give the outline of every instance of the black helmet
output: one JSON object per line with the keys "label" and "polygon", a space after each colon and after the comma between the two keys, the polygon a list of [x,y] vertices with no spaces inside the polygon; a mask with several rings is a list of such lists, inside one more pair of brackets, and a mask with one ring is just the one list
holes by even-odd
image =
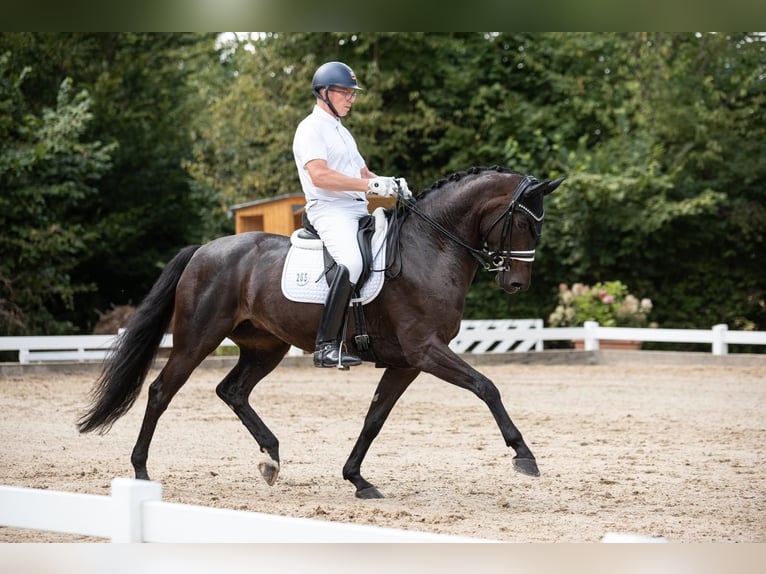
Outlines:
{"label": "black helmet", "polygon": [[317,97],[321,97],[320,90],[332,86],[336,86],[361,90],[357,83],[356,77],[352,69],[342,62],[333,61],[325,63],[318,68],[313,76],[312,85],[312,93]]}

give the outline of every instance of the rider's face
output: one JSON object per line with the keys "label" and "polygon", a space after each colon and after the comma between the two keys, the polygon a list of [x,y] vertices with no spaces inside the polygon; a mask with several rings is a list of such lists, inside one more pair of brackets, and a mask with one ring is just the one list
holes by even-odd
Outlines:
{"label": "rider's face", "polygon": [[352,89],[333,86],[327,90],[327,96],[341,117],[345,116],[350,110],[356,98],[356,91]]}

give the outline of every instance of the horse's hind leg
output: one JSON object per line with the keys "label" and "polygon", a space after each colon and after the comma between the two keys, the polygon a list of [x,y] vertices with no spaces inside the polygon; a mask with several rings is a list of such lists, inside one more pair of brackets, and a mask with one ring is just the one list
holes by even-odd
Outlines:
{"label": "horse's hind leg", "polygon": [[258,467],[265,481],[271,486],[276,482],[279,471],[279,441],[252,408],[248,399],[255,385],[278,365],[289,349],[289,345],[276,338],[263,336],[258,338],[257,342],[248,341],[248,347],[241,343],[239,360],[236,365],[216,388],[217,395],[231,408],[254,438],[263,452],[270,458],[259,463]]}
{"label": "horse's hind leg", "polygon": [[343,477],[356,487],[355,497],[365,499],[383,498],[384,496],[377,488],[363,478],[361,474],[361,464],[372,443],[377,436],[395,404],[410,384],[418,375],[420,371],[416,369],[395,369],[389,368],[384,373],[379,383],[364,421],[363,428],[343,469]]}
{"label": "horse's hind leg", "polygon": [[139,435],[131,455],[131,461],[134,468],[136,478],[149,480],[147,469],[148,450],[160,416],[164,413],[173,397],[188,379],[192,371],[208,353],[201,353],[201,358],[197,360],[187,355],[176,354],[174,350],[158,376],[149,387],[146,408]]}

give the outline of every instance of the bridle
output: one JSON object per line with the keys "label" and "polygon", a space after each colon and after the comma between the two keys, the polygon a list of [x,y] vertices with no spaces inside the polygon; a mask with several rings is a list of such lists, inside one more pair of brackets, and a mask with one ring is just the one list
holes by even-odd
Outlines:
{"label": "bridle", "polygon": [[544,213],[536,215],[520,202],[528,188],[539,180],[527,175],[522,178],[515,189],[508,207],[501,213],[481,239],[481,248],[477,249],[467,244],[467,243],[417,208],[414,200],[404,198],[399,188],[397,192],[400,200],[406,207],[444,235],[468,251],[481,265],[486,271],[493,272],[509,271],[513,260],[531,263],[535,258],[535,250],[490,250],[488,243],[488,237],[497,226],[502,224],[499,246],[511,245],[513,213],[519,210],[538,224],[542,223]]}

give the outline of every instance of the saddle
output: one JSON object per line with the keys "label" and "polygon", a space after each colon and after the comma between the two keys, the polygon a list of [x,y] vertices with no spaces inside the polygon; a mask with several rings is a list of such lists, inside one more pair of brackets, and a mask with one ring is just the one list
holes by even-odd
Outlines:
{"label": "saddle", "polygon": [[[357,290],[358,292],[370,276],[373,256],[371,243],[373,234],[375,231],[375,221],[374,216],[370,214],[361,218],[358,225],[357,238],[358,245],[362,256],[363,268],[361,275],[357,282]],[[302,213],[302,228],[297,230],[294,235],[299,239],[303,241],[318,241],[322,242],[323,257],[326,271],[325,275],[328,286],[331,284],[337,272],[337,265],[322,241],[317,231],[310,222],[305,211]],[[294,246],[296,242],[292,242]]]}
{"label": "saddle", "polygon": [[[298,302],[324,303],[331,283],[337,271],[337,265],[304,213],[302,220],[303,227],[296,230],[291,236],[291,245],[286,258],[281,281],[282,291],[287,299]],[[360,219],[357,237],[364,264],[362,274],[357,283],[355,297],[351,303],[361,301],[364,305],[374,299],[381,290],[385,273],[373,271],[385,269],[386,253],[386,238],[388,222],[384,208],[377,208],[373,213]]]}

